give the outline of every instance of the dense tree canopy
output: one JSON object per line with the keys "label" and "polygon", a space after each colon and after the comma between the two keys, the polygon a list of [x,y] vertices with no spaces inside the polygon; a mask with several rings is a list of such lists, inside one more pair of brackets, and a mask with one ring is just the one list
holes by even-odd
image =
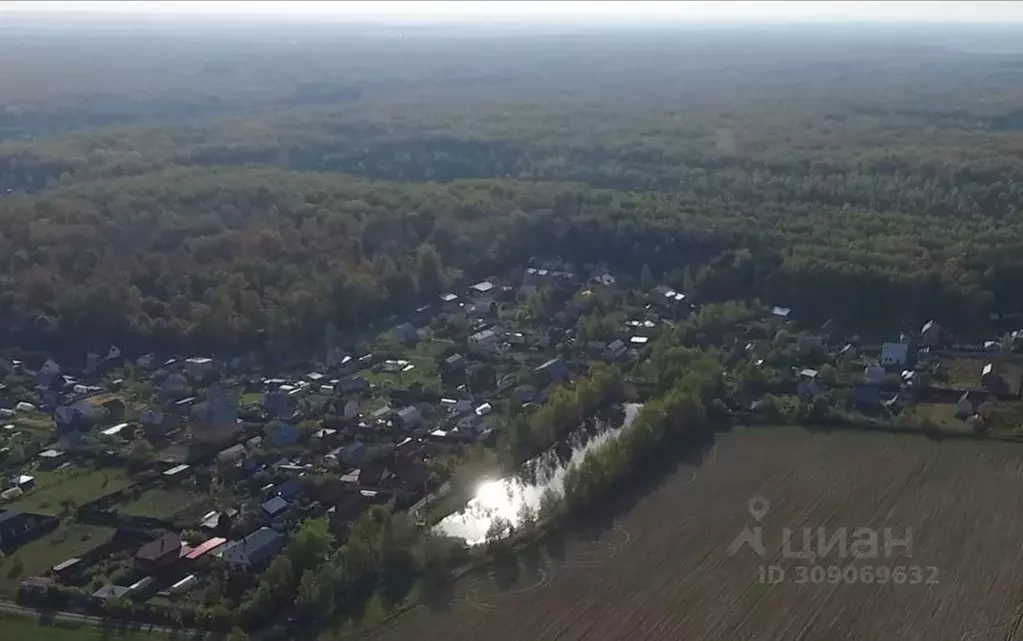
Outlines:
{"label": "dense tree canopy", "polygon": [[[77,81],[46,92],[21,70],[5,69],[13,97],[0,115],[0,129],[81,130],[61,136],[0,142],[0,214],[0,317],[5,345],[82,351],[114,342],[142,349],[243,349],[265,336],[279,342],[317,340],[329,321],[344,329],[411,308],[459,279],[491,274],[543,254],[606,264],[644,286],[661,279],[702,302],[750,297],[792,307],[806,319],[840,317],[867,334],[940,316],[949,328],[967,331],[981,326],[992,312],[1023,312],[1015,287],[1023,268],[1023,174],[1018,56],[958,52],[916,35],[812,35],[768,30],[751,39],[741,33],[610,35],[458,42],[424,37],[397,44],[368,37],[337,44],[317,30],[287,55],[280,53],[283,34],[257,47],[242,33],[212,45],[200,35],[174,69],[148,44],[136,61],[123,60],[124,77],[100,78],[94,70],[113,61],[84,45]],[[111,124],[137,123],[141,112],[165,124],[96,130],[70,116],[77,108]],[[130,95],[131,77],[168,64],[167,80]],[[317,61],[326,53],[366,54],[351,69],[333,70]],[[164,113],[145,109],[147,97],[177,106]],[[231,117],[197,121],[195,115]]]}

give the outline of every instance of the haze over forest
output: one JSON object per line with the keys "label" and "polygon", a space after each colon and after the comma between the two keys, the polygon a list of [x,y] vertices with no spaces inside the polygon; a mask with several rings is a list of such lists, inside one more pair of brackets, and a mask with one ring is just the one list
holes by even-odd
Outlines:
{"label": "haze over forest", "polygon": [[[615,28],[565,23],[476,36],[473,26],[359,24],[291,15],[291,20],[155,13],[28,11],[6,11],[0,41],[0,187],[12,191],[0,204],[4,340],[24,347],[118,339],[143,346],[244,348],[263,329],[288,342],[319,332],[325,322],[396,312],[406,300],[429,298],[417,270],[417,254],[437,250],[444,280],[478,273],[543,252],[611,261],[636,274],[645,266],[699,296],[784,298],[822,316],[841,313],[869,325],[914,323],[941,308],[966,330],[992,311],[1015,311],[1023,229],[1018,221],[1023,53],[1011,11],[1000,24],[798,22],[786,24],[676,23]],[[870,290],[869,300],[847,295]]]}

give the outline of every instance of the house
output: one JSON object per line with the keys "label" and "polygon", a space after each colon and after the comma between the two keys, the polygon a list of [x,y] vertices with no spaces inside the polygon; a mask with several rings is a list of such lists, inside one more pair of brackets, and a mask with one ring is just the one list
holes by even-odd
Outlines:
{"label": "house", "polygon": [[35,476],[27,475],[22,474],[14,479],[14,486],[20,489],[24,492],[28,492],[35,488]]}
{"label": "house", "polygon": [[533,370],[536,373],[542,373],[546,375],[548,379],[552,382],[564,381],[568,379],[570,374],[566,365],[562,359],[559,357],[550,360],[542,364]]}
{"label": "house", "polygon": [[247,570],[262,565],[278,554],[284,544],[284,537],[270,528],[263,527],[247,536],[243,540],[229,545],[224,551],[221,557],[225,562],[237,569]]}
{"label": "house", "polygon": [[494,289],[494,284],[488,280],[484,280],[471,286],[471,289],[480,294],[485,294],[489,292]]}
{"label": "house", "polygon": [[924,345],[933,346],[937,345],[939,343],[941,335],[941,327],[934,320],[930,320],[924,324],[920,331],[920,343]]}
{"label": "house", "polygon": [[241,460],[246,455],[246,449],[244,445],[240,444],[236,444],[221,451],[216,455],[216,459],[218,462],[225,463],[235,462]]}
{"label": "house", "polygon": [[200,520],[199,527],[203,529],[212,530],[228,531],[234,518],[238,513],[237,509],[230,508],[222,511],[211,511],[205,514]]}
{"label": "house", "polygon": [[395,413],[394,420],[402,429],[409,430],[421,426],[423,422],[423,420],[417,407],[413,406],[408,406],[399,410]]}
{"label": "house", "polygon": [[774,306],[771,311],[771,315],[775,317],[783,320],[787,320],[791,313],[791,309],[783,307],[778,306]]}
{"label": "house", "polygon": [[49,388],[53,381],[60,375],[61,371],[59,364],[52,359],[47,359],[36,374],[35,381],[37,387],[42,388]]}
{"label": "house", "polygon": [[157,574],[176,564],[181,555],[182,541],[179,535],[175,533],[169,532],[142,546],[136,553],[134,559],[134,569],[147,574]]}
{"label": "house", "polygon": [[799,374],[799,379],[796,390],[798,395],[802,397],[813,397],[819,395],[821,391],[818,379],[818,371],[810,369],[803,369]]}
{"label": "house", "polygon": [[640,348],[644,346],[648,343],[649,339],[648,337],[640,336],[632,336],[630,339],[630,344],[635,348]]}
{"label": "house", "polygon": [[151,353],[140,356],[135,361],[136,368],[147,371],[153,367],[155,359],[155,355]]}
{"label": "house", "polygon": [[608,360],[617,360],[623,357],[627,352],[627,347],[622,339],[616,339],[607,345],[604,351],[604,357]]}
{"label": "house", "polygon": [[458,353],[455,353],[444,359],[443,366],[444,370],[449,371],[455,371],[465,368],[465,360],[464,356]]}
{"label": "house", "polygon": [[189,376],[195,379],[202,379],[213,371],[213,362],[211,358],[205,357],[194,357],[186,359],[185,364],[186,370]]}
{"label": "house", "polygon": [[987,388],[995,387],[1001,384],[1001,378],[997,371],[995,371],[994,364],[989,362],[983,368],[981,374],[981,383]]}
{"label": "house", "polygon": [[900,342],[896,343],[892,342],[887,342],[882,345],[879,361],[881,365],[887,368],[900,368],[906,365],[908,361],[909,346],[908,343]]}
{"label": "house", "polygon": [[402,344],[410,344],[415,343],[418,339],[418,335],[414,326],[410,323],[403,323],[403,324],[396,326],[393,331],[394,331],[395,340]]}
{"label": "house", "polygon": [[301,481],[297,479],[292,479],[280,485],[275,491],[277,496],[290,501],[301,491],[303,487]]}
{"label": "house", "polygon": [[272,518],[278,516],[288,509],[290,504],[287,500],[280,496],[276,496],[261,504],[261,508],[265,514]]}
{"label": "house", "polygon": [[966,391],[960,397],[955,406],[955,415],[957,418],[964,419],[972,415],[981,401],[974,392]]}
{"label": "house", "polygon": [[457,306],[457,302],[459,298],[458,295],[449,292],[439,296],[444,308],[447,309]]}
{"label": "house", "polygon": [[120,599],[125,598],[130,594],[130,590],[128,587],[111,584],[106,584],[101,587],[91,594],[91,598],[95,600]]}
{"label": "house", "polygon": [[497,334],[491,329],[487,329],[468,336],[468,345],[469,349],[478,352],[492,352],[497,350]]}
{"label": "house", "polygon": [[8,551],[34,537],[34,533],[40,529],[40,517],[17,510],[0,510],[0,550]]}
{"label": "house", "polygon": [[54,449],[48,449],[40,452],[37,456],[40,460],[40,467],[45,470],[53,470],[63,463],[65,456],[65,452]]}

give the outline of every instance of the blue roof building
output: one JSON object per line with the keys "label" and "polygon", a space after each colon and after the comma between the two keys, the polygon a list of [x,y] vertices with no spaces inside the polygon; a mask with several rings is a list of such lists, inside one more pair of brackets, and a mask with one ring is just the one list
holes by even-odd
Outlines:
{"label": "blue roof building", "polygon": [[224,552],[221,558],[230,565],[243,569],[247,569],[264,564],[279,553],[284,544],[284,537],[279,533],[267,527],[263,527],[247,536],[242,540],[231,545]]}

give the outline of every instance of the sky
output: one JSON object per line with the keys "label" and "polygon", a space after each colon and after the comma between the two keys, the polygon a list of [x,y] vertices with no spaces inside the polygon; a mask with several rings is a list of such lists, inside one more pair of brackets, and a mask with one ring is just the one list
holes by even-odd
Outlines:
{"label": "sky", "polygon": [[891,22],[992,23],[1023,22],[1023,2],[961,1],[882,1],[878,2],[822,1],[729,1],[725,0],[680,2],[633,0],[532,1],[528,0],[504,1],[441,0],[427,1],[388,0],[333,2],[286,1],[138,0],[76,0],[70,1],[0,0],[0,15],[16,13],[68,17],[109,14],[162,15],[160,14],[312,17],[347,22],[359,21],[428,23],[475,22],[556,23],[578,24],[749,22],[781,23],[828,22]]}

